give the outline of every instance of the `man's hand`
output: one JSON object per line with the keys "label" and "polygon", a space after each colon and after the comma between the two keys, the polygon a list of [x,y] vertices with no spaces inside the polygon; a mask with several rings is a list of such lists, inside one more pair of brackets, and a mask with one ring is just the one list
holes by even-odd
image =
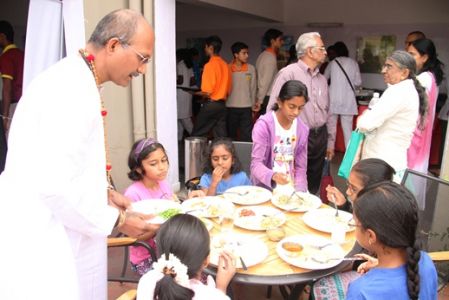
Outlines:
{"label": "man's hand", "polygon": [[3,117],[3,126],[5,134],[6,134],[9,129],[9,123],[10,125],[9,119],[5,117],[4,119]]}
{"label": "man's hand", "polygon": [[252,110],[254,112],[259,112],[261,108],[261,103],[258,101],[253,105]]}
{"label": "man's hand", "polygon": [[114,190],[108,190],[108,204],[120,210],[124,210],[128,209],[131,205],[131,201],[123,195]]}
{"label": "man's hand", "polygon": [[326,159],[330,161],[331,160],[332,160],[335,154],[334,151],[334,149],[332,149],[328,148],[326,152]]}
{"label": "man's hand", "polygon": [[147,215],[131,211],[127,211],[125,221],[118,229],[121,232],[131,237],[140,238],[145,235],[145,239],[154,237],[156,233],[160,226],[159,224],[151,224],[146,221],[150,219],[155,215]]}

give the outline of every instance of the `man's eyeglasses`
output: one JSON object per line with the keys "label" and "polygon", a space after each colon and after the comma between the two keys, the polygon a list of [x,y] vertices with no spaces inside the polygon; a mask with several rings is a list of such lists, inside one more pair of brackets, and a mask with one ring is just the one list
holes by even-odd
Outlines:
{"label": "man's eyeglasses", "polygon": [[324,46],[312,46],[314,47],[311,47],[319,50],[323,52],[327,50],[326,49]]}
{"label": "man's eyeglasses", "polygon": [[140,58],[141,62],[141,64],[145,64],[149,62],[151,58],[150,56],[145,56],[138,51],[133,47],[130,45],[126,43],[122,43],[122,45],[124,48],[128,48],[132,49],[135,53]]}

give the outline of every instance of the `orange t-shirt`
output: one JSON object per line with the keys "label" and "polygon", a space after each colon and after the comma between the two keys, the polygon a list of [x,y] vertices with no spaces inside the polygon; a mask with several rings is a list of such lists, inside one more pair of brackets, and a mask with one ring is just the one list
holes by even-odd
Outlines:
{"label": "orange t-shirt", "polygon": [[212,56],[207,64],[205,64],[202,77],[201,89],[202,91],[210,94],[210,99],[215,100],[226,99],[230,91],[231,87],[231,74],[229,66],[220,56]]}

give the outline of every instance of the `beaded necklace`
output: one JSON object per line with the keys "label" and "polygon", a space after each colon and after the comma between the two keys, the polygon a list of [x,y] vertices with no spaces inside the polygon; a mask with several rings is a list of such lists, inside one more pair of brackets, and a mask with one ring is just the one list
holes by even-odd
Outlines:
{"label": "beaded necklace", "polygon": [[110,162],[109,155],[109,147],[107,143],[106,125],[106,121],[107,111],[104,104],[104,100],[102,96],[100,91],[101,87],[98,77],[94,61],[95,59],[94,55],[90,54],[84,49],[80,49],[79,52],[81,56],[91,71],[94,77],[100,96],[101,110],[101,114],[103,123],[104,135],[104,143],[106,163],[106,173],[107,179],[109,186],[108,188],[114,188],[112,180],[111,172],[112,166]]}

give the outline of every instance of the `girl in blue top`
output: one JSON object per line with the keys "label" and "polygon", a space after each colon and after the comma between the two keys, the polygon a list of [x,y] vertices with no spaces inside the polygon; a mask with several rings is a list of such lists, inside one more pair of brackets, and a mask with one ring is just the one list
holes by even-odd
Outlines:
{"label": "girl in blue top", "polygon": [[228,189],[236,186],[251,185],[251,182],[246,173],[242,169],[240,161],[236,155],[236,151],[232,142],[230,139],[220,138],[213,141],[209,148],[208,158],[203,169],[204,173],[201,177],[199,185],[204,193],[208,196],[214,196],[218,194],[221,194]]}
{"label": "girl in blue top", "polygon": [[[350,283],[346,299],[394,299],[398,300],[419,299],[437,299],[437,275],[435,267],[428,254],[420,250],[416,241],[416,232],[418,220],[418,210],[415,198],[407,189],[393,182],[383,182],[371,186],[361,191],[354,205],[353,214],[356,228],[355,233],[358,243],[364,248],[375,254],[377,258],[369,261],[371,265],[370,269],[365,269],[366,273],[358,279]],[[364,269],[363,263],[358,269]]]}

